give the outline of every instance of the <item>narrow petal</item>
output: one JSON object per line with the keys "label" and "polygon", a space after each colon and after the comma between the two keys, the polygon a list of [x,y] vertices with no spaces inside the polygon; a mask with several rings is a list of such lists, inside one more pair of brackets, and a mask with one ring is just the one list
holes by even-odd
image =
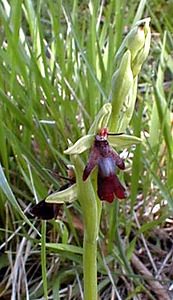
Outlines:
{"label": "narrow petal", "polygon": [[121,169],[124,170],[125,168],[124,160],[120,157],[118,153],[112,149],[111,148],[110,155],[114,160],[116,165],[117,166]]}
{"label": "narrow petal", "polygon": [[83,175],[83,180],[85,181],[87,179],[91,172],[97,164],[100,157],[100,154],[97,148],[94,146],[91,151],[88,162],[84,170]]}

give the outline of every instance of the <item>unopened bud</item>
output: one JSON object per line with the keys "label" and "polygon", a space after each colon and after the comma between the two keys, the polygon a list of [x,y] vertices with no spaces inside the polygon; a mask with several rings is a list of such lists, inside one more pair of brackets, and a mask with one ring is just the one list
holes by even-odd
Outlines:
{"label": "unopened bud", "polygon": [[145,41],[145,35],[143,26],[135,26],[130,32],[128,36],[127,37],[127,48],[131,51],[132,59],[132,63],[135,58],[137,54],[144,45]]}
{"label": "unopened bud", "polygon": [[131,55],[130,50],[127,50],[124,54],[123,56],[118,70],[114,73],[112,81],[112,92],[110,98],[112,102],[112,112],[110,124],[109,129],[112,131],[116,131],[117,129],[119,115],[123,104],[125,101],[130,89],[133,84],[133,74],[131,68]]}
{"label": "unopened bud", "polygon": [[[136,40],[134,37],[134,43],[131,42],[131,46],[134,45],[135,52],[135,56],[133,55],[134,51],[132,46],[131,48],[131,51],[133,56],[132,63],[132,70],[134,77],[139,74],[140,71],[142,66],[148,55],[150,48],[151,36],[150,25],[149,27],[150,18],[146,18],[146,19],[140,21],[138,27],[138,33],[136,36]],[[140,49],[138,46],[138,51],[135,50],[137,50],[137,47],[135,45],[135,39],[136,41],[136,45],[140,46],[140,44],[139,40],[137,44],[137,42],[138,38],[140,41],[140,35],[141,37],[141,46],[142,44],[142,38],[144,42],[142,47]]]}

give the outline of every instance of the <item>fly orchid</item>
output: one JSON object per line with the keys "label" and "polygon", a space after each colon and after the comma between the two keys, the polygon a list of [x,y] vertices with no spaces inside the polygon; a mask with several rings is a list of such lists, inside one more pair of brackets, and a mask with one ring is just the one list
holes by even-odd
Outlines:
{"label": "fly orchid", "polygon": [[93,170],[95,166],[98,166],[97,185],[97,193],[100,200],[104,200],[111,203],[115,197],[122,199],[127,197],[127,193],[125,187],[121,183],[115,173],[116,166],[123,170],[125,169],[124,161],[113,149],[109,144],[107,138],[109,134],[107,128],[103,128],[95,137],[94,143],[90,153],[88,162],[84,170],[83,175],[83,180],[85,181]]}

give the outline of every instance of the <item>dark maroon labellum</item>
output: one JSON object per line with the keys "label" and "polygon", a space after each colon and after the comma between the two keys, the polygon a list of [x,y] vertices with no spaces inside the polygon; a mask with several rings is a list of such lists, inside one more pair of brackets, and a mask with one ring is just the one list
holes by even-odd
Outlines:
{"label": "dark maroon labellum", "polygon": [[94,144],[92,148],[90,153],[88,162],[84,170],[83,175],[84,182],[88,177],[95,166],[98,166],[97,184],[98,188],[97,192],[100,199],[107,201],[111,203],[114,199],[116,197],[120,199],[126,198],[127,195],[126,190],[119,180],[115,173],[116,166],[123,170],[125,169],[125,165],[123,160],[110,146],[107,140],[107,136],[109,135],[107,128],[103,128],[95,138]]}

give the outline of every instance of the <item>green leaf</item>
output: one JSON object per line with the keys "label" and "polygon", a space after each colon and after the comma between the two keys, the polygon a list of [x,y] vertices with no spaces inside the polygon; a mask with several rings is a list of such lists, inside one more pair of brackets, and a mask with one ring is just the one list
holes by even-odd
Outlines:
{"label": "green leaf", "polygon": [[8,200],[14,209],[19,213],[23,220],[27,223],[40,235],[36,228],[34,226],[25,215],[21,208],[20,207],[9,185],[6,178],[2,167],[0,163],[0,188],[6,196]]}
{"label": "green leaf", "polygon": [[75,254],[79,254],[82,255],[83,253],[83,249],[80,247],[72,245],[67,244],[55,243],[46,243],[46,247],[56,251],[63,251],[70,252]]}

